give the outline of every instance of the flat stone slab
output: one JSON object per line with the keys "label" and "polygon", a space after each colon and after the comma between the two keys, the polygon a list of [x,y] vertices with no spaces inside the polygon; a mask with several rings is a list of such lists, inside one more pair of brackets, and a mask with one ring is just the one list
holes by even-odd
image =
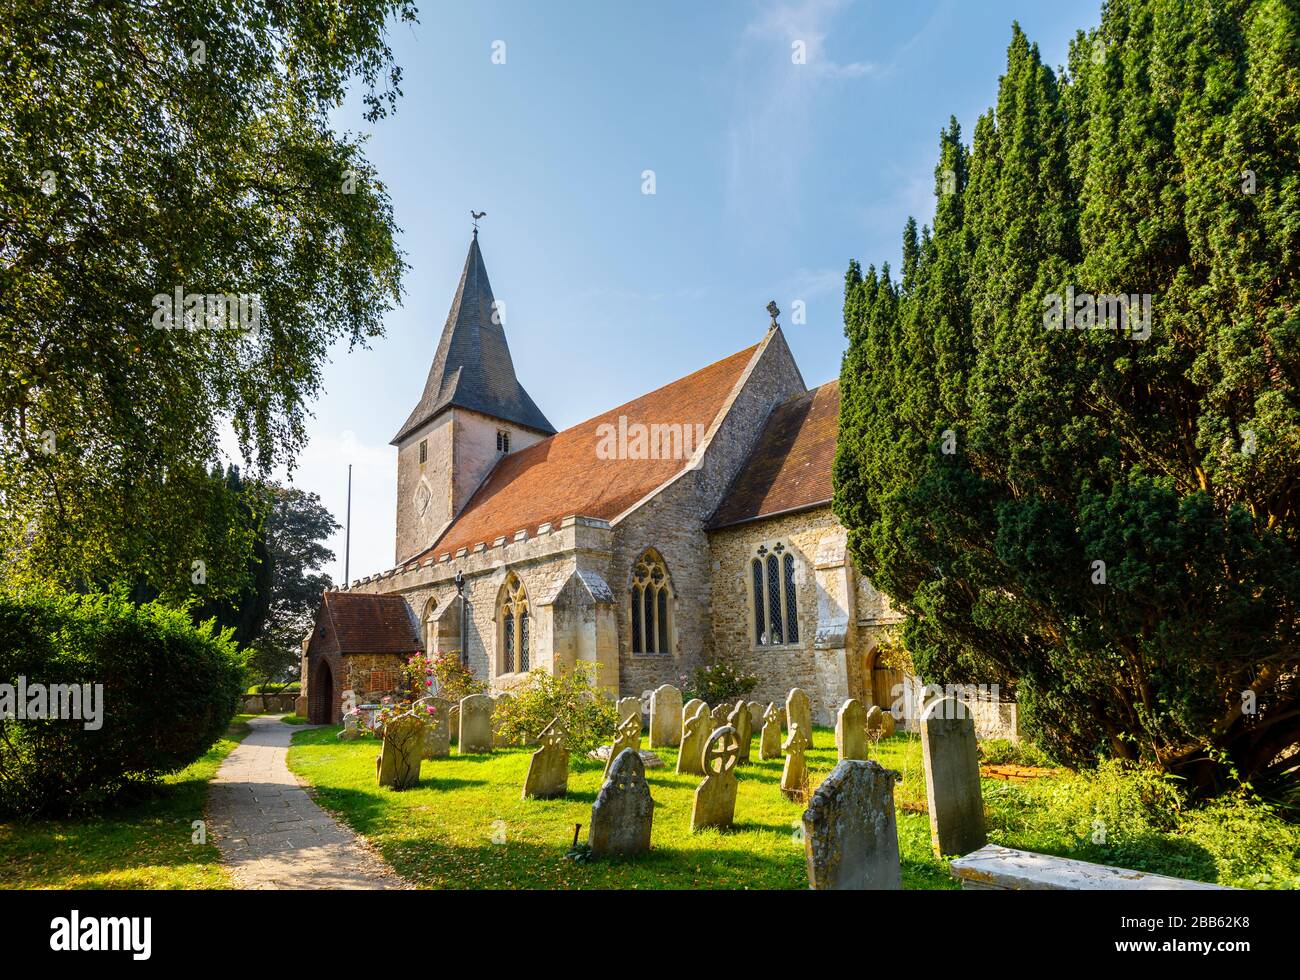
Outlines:
{"label": "flat stone slab", "polygon": [[992,845],[986,845],[978,850],[951,861],[951,872],[962,884],[963,889],[988,890],[1233,890],[1224,886],[1171,877]]}
{"label": "flat stone slab", "polygon": [[[649,769],[658,768],[664,765],[663,760],[655,752],[643,749],[638,751],[644,768]],[[588,753],[588,757],[603,762],[608,762],[611,746],[603,745]]]}
{"label": "flat stone slab", "polygon": [[246,889],[398,889],[410,887],[362,839],[315,804],[284,763],[294,728],[274,718],[251,718],[249,735],[227,756],[210,784],[206,814],[209,834],[239,886]]}

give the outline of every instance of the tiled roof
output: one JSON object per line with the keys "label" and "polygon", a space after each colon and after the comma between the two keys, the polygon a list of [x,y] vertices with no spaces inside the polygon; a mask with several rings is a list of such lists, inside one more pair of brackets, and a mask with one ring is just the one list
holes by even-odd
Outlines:
{"label": "tiled roof", "polygon": [[396,445],[407,435],[446,408],[459,406],[548,434],[556,431],[518,381],[502,324],[493,321],[494,299],[475,233],[470,246],[461,278],[420,400],[390,444]]}
{"label": "tiled roof", "polygon": [[757,344],[628,403],[502,458],[444,534],[420,558],[472,548],[482,542],[490,547],[498,537],[512,538],[517,531],[526,530],[531,537],[544,522],[558,527],[563,517],[575,515],[611,521],[683,469],[690,459],[599,458],[602,424],[618,428],[622,416],[630,430],[636,425],[690,425],[693,441],[697,424],[707,431],[755,354]]}
{"label": "tiled roof", "polygon": [[835,380],[791,399],[773,409],[749,458],[711,519],[709,527],[716,528],[828,502],[832,496],[832,470],[835,457],[840,397],[839,382]]}
{"label": "tiled roof", "polygon": [[411,653],[423,648],[418,626],[405,599],[398,595],[379,595],[345,592],[326,592],[323,597],[321,615],[328,618],[334,630],[341,653]]}

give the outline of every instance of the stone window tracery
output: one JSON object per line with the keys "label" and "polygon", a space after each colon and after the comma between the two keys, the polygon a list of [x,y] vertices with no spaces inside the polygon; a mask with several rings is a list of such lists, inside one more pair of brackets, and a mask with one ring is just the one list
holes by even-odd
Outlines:
{"label": "stone window tracery", "polygon": [[795,575],[796,557],[784,542],[778,542],[772,545],[760,544],[755,550],[750,561],[750,582],[755,646],[775,646],[799,643],[799,631]]}
{"label": "stone window tracery", "polygon": [[634,567],[630,595],[631,617],[631,649],[634,654],[669,654],[672,650],[672,586],[666,567],[661,556],[652,549],[644,553]]}
{"label": "stone window tracery", "polygon": [[500,602],[499,617],[502,654],[501,661],[503,673],[528,672],[531,662],[529,601],[522,582],[515,573],[510,573],[507,578]]}

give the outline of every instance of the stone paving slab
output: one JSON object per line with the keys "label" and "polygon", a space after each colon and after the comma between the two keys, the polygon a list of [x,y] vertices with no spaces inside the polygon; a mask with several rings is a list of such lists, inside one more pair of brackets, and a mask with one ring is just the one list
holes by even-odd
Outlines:
{"label": "stone paving slab", "polygon": [[209,786],[207,827],[227,867],[241,887],[249,889],[397,889],[410,887],[362,839],[315,804],[286,765],[286,755],[294,728],[276,718],[263,716],[249,720],[252,731],[226,758]]}

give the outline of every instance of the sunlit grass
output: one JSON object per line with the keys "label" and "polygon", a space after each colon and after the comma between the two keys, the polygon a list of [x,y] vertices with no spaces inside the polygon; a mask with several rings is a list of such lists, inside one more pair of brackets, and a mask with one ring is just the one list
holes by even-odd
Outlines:
{"label": "sunlit grass", "polygon": [[100,816],[73,820],[37,820],[0,823],[0,864],[5,870],[0,887],[15,889],[196,889],[233,887],[233,882],[220,864],[216,845],[192,843],[193,821],[203,819],[208,783],[224,759],[248,732],[247,715],[238,715],[227,734],[200,759],[151,790],[138,802],[108,810]]}

